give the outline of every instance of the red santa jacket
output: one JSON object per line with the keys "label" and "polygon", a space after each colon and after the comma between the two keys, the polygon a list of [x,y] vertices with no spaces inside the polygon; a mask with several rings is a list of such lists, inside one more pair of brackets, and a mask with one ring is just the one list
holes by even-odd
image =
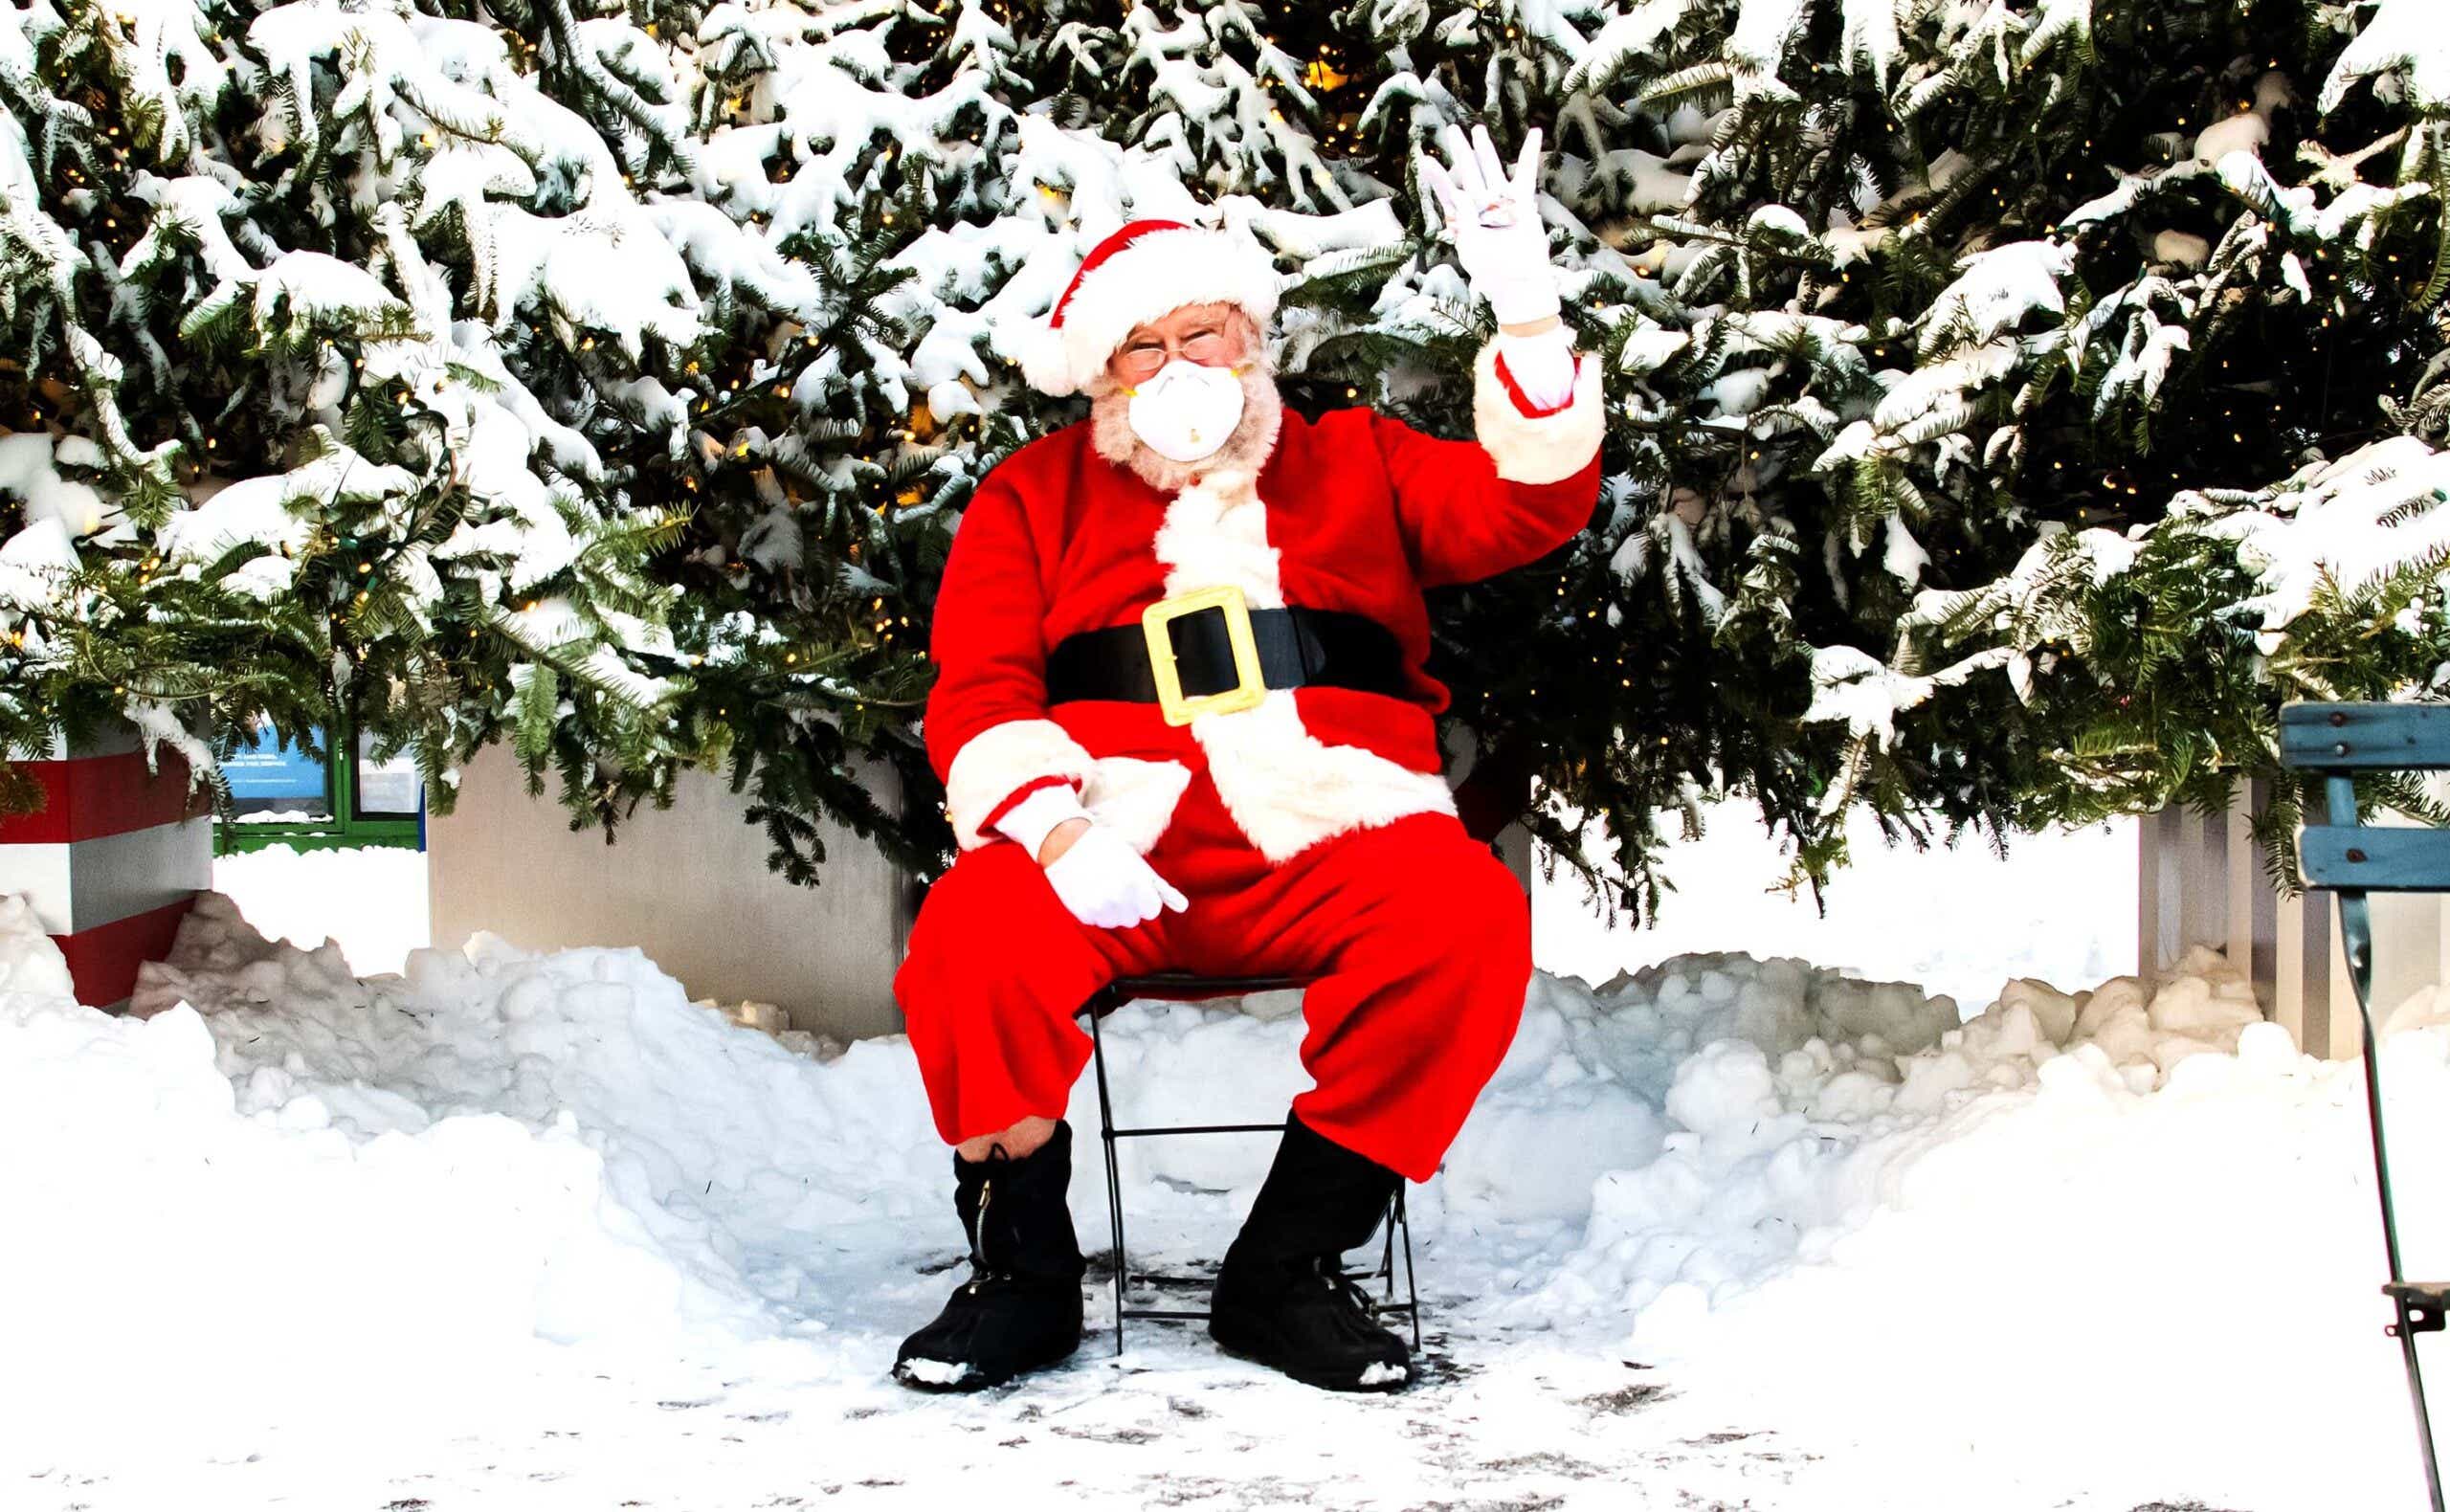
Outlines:
{"label": "red santa jacket", "polygon": [[[947,812],[964,851],[999,838],[991,826],[1019,796],[1055,781],[1075,785],[1091,815],[1145,854],[1154,846],[1193,769],[1204,766],[1238,829],[1274,863],[1334,834],[1423,812],[1454,812],[1432,716],[1448,705],[1447,688],[1421,670],[1430,646],[1423,589],[1486,578],[1547,554],[1586,526],[1596,500],[1602,419],[1598,362],[1581,357],[1571,398],[1554,411],[1535,411],[1504,373],[1492,342],[1476,363],[1476,441],[1441,441],[1366,409],[1338,410],[1311,423],[1289,411],[1261,471],[1217,470],[1169,497],[1093,451],[1085,419],[1021,448],[983,479],[955,535],[938,597],[929,651],[937,672],[922,725],[931,764],[947,786]],[[1043,674],[1049,648],[1076,632],[1137,623],[1150,602],[1226,583],[1240,586],[1250,608],[1300,605],[1366,614],[1395,634],[1408,671],[1406,698],[1325,685],[1269,691],[1260,705],[1169,726],[1156,704],[1099,699],[1047,704]]]}

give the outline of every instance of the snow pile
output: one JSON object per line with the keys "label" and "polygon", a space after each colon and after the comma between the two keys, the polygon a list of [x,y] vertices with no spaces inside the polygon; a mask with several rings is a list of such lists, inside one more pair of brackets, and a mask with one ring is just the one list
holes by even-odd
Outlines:
{"label": "snow pile", "polygon": [[924,1133],[915,1075],[902,1047],[860,1047],[824,1069],[685,1000],[678,985],[632,951],[414,953],[407,975],[356,980],[334,945],[308,952],[262,941],[210,893],[184,928],[171,966],[148,967],[138,1000],[153,1016],[112,1018],[70,1002],[55,948],[13,899],[0,934],[0,1146],[29,1157],[0,1163],[0,1213],[39,1241],[0,1250],[0,1399],[14,1420],[47,1428],[17,1440],[31,1451],[138,1411],[159,1412],[164,1434],[296,1422],[325,1408],[361,1417],[511,1378],[546,1339],[639,1357],[773,1336],[813,1311],[796,1260],[830,1224],[912,1190],[943,1159]]}
{"label": "snow pile", "polygon": [[[814,1234],[867,1213],[871,1200],[924,1190],[943,1166],[902,1042],[859,1044],[830,1065],[810,1060],[699,1004],[636,950],[579,949],[538,956],[480,934],[463,952],[415,950],[404,975],[356,979],[334,945],[309,952],[260,938],[220,894],[204,895],[169,963],[146,967],[130,1012],[211,1026],[218,1073],[234,1086],[234,1114],[291,1129],[333,1129],[360,1151],[391,1136],[430,1137],[464,1121],[491,1121],[541,1146],[579,1145],[599,1158],[580,1164],[600,1234],[561,1234],[579,1250],[579,1284],[549,1273],[564,1257],[541,1255],[534,1331],[547,1338],[675,1346],[692,1336],[764,1337],[814,1311],[801,1256]],[[616,1264],[598,1265],[602,1238],[624,1246]]]}
{"label": "snow pile", "polygon": [[[400,971],[411,951],[431,944],[427,857],[420,850],[389,846],[296,849],[283,843],[216,856],[213,863],[213,888],[233,901],[249,924],[269,939],[286,939],[305,949],[333,939],[359,974]],[[291,822],[320,817],[301,811],[240,814],[240,821]],[[336,908],[335,900],[346,900],[347,907]]]}
{"label": "snow pile", "polygon": [[[1437,1180],[1414,1192],[1414,1242],[1458,1358],[1516,1348],[1515,1339],[1652,1366],[1674,1392],[1815,1452],[1900,1456],[1923,1485],[1955,1468],[1970,1491],[2206,1496],[2264,1509],[2340,1504],[2339,1465],[2362,1465],[2354,1505],[2395,1505],[2413,1457],[2374,1286],[2379,1267],[2355,1069],[2301,1058],[2216,958],[2199,954],[2155,994],[2124,978],[2072,997],[2025,981],[1962,1026],[1951,1000],[1782,960],[1688,956],[1599,985],[1535,977],[1517,1039]],[[959,1248],[947,1172],[905,1040],[875,1039],[816,1059],[727,1021],[631,950],[412,952],[404,975],[355,978],[337,950],[266,942],[209,894],[126,1019],[76,1007],[55,950],[16,901],[0,899],[0,1213],[37,1241],[0,1248],[0,1400],[16,1448],[56,1466],[109,1454],[117,1426],[142,1420],[157,1455],[191,1436],[224,1458],[330,1419],[402,1434],[517,1393],[534,1414],[541,1382],[720,1360],[725,1377],[874,1386],[899,1335],[933,1310]],[[1283,992],[1234,1005],[1135,1004],[1105,1030],[1122,1120],[1265,1120],[1300,1088],[1298,1002]],[[1136,1256],[1215,1255],[1268,1163],[1271,1140],[1133,1141],[1125,1172]],[[2450,1035],[2422,1027],[2392,1040],[2390,1084],[2409,1194],[2440,1190],[2450,1141]],[[1090,1249],[1102,1247],[1103,1197],[1093,1136],[1080,1142],[1074,1210]],[[2409,1201],[2411,1264],[2450,1259],[2440,1205]],[[2290,1434],[2245,1432],[2284,1401]],[[1071,1110],[1077,1129],[1095,1128],[1085,1078]]]}
{"label": "snow pile", "polygon": [[1584,1219],[1590,1214],[1594,1184],[1615,1171],[1646,1167],[1659,1155],[1673,1123],[1694,1112],[1677,1100],[1683,1070],[1740,1047],[1757,1056],[1811,1052],[1877,1078],[1899,1056],[1936,1044],[1959,1020],[1953,1003],[1902,985],[1866,983],[1789,960],[1762,962],[1739,955],[1684,956],[1637,974],[1622,974],[1594,990],[1576,980],[1535,975],[1516,1040],[1446,1161],[1441,1179],[1450,1201],[1481,1204],[1502,1220]]}
{"label": "snow pile", "polygon": [[[338,1318],[372,1295],[405,1301],[333,1334],[284,1332],[286,1347],[357,1354],[375,1343],[418,1359],[497,1356],[531,1337],[650,1352],[813,1332],[841,1304],[812,1257],[820,1237],[875,1226],[860,1241],[886,1250],[958,1241],[945,1210],[946,1166],[904,1040],[861,1041],[829,1061],[801,1056],[698,1004],[635,951],[585,949],[532,956],[480,936],[466,952],[415,950],[403,976],[354,977],[338,948],[266,942],[215,893],[202,898],[169,963],[149,968],[125,1020],[77,1009],[39,964],[52,948],[38,934],[10,936],[14,958],[0,1088],[11,1146],[55,1152],[9,1171],[0,1210],[30,1214],[56,1241],[11,1261],[0,1297],[127,1291],[113,1325],[189,1364],[238,1353],[259,1323],[206,1301],[254,1290]],[[1596,1178],[1658,1154],[1675,1067],[1702,1044],[1731,1034],[1776,1049],[1838,1037],[1854,1056],[1930,1043],[1955,1016],[1947,1000],[1735,957],[1661,973],[1595,998],[1572,980],[1538,979],[1519,1037],[1438,1186],[1416,1206],[1433,1226],[1444,1199],[1485,1218],[1581,1222]],[[1111,1022],[1108,1047],[1122,1121],[1269,1120],[1300,1090],[1298,999],[1283,992],[1236,1005],[1144,1004]],[[1266,1139],[1142,1142],[1125,1147],[1125,1175],[1149,1244],[1229,1222],[1273,1153]],[[77,1337],[97,1320],[73,1307],[48,1312],[48,1346],[73,1375]],[[1103,1231],[1101,1184],[1082,1179],[1073,1192],[1084,1234]],[[1086,1077],[1072,1108],[1076,1127],[1095,1127]]]}
{"label": "snow pile", "polygon": [[[2356,1065],[2310,1061],[2256,1011],[2247,984],[2214,953],[2197,949],[2156,993],[2125,977],[2075,997],[2018,981],[1990,1010],[1933,1047],[1887,1063],[1839,1040],[1785,1044],[1750,1034],[1704,1046],[1676,1066],[1663,1104],[1675,1127],[1656,1161],[1603,1176],[1582,1241],[1513,1313],[1544,1319],[1635,1311],[1630,1352],[1688,1391],[1731,1390],[1808,1446],[1865,1446],[1993,1497],[2010,1482],[2055,1495],[2120,1490],[2263,1506],[2412,1505],[2415,1449],[2395,1351],[2382,1338],[2381,1261]],[[2450,1036],[2429,1030],[2389,1039],[2384,1073],[2409,1265],[2419,1276],[2449,1266]],[[2256,1433],[2279,1416],[2287,1434]]]}
{"label": "snow pile", "polygon": [[[1661,1037],[1654,1025],[1662,1012],[1694,1017],[1682,962],[1599,989],[1597,1022],[1636,1038],[1660,1090],[1648,1097],[1677,1127],[1653,1161],[1600,1175],[1588,1232],[1548,1290],[1548,1301],[1613,1296],[1640,1310],[1673,1290],[1680,1309],[1788,1274],[1899,1195],[1901,1175],[1986,1092],[2020,1096],[2099,1085],[2131,1097],[2152,1092],[2175,1067],[2206,1055],[2234,1057],[2250,1028],[2256,1039],[2248,1057],[2297,1059],[2283,1031],[2261,1023],[2248,985],[2212,953],[2199,950],[2156,996],[2127,977],[2071,998],[2035,981],[2012,982],[1998,1003],[1961,1028],[1907,989],[1809,978],[1795,962],[1719,958],[1703,976],[1701,995],[1726,1006]],[[1840,1009],[1803,1012],[1800,1005],[1834,989],[1849,991]]]}
{"label": "snow pile", "polygon": [[[2359,1068],[2303,1057],[2217,954],[2197,950],[2154,991],[2127,976],[2072,995],[2022,979],[1963,1025],[1951,1000],[1786,961],[1693,954],[1591,988],[1572,978],[1535,976],[1516,1041],[1440,1171],[1412,1201],[1428,1274],[1481,1323],[1640,1362],[1680,1397],[1718,1403],[1733,1422],[1881,1477],[1899,1505],[2251,1505],[2259,1508],[2417,1505],[2404,1385],[2387,1339]],[[2422,992],[2394,1016],[2385,1073],[2412,1271],[2450,1275],[2450,993]],[[1147,1097],[1184,1119],[1250,1111],[1248,1075],[1289,1094],[1292,1003],[1263,1000],[1261,1025],[1219,1009],[1169,1006],[1123,1031]],[[1164,1174],[1248,1189],[1263,1162]],[[1169,1194],[1162,1184],[1128,1198],[1136,1225]],[[2280,1413],[2289,1433],[2257,1433]]]}

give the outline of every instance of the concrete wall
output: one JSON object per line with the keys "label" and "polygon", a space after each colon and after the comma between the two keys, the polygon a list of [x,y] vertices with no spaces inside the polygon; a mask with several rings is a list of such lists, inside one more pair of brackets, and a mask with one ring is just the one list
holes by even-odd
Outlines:
{"label": "concrete wall", "polygon": [[[699,997],[768,1002],[784,1008],[793,1028],[849,1037],[896,1033],[902,1027],[889,989],[915,907],[916,889],[868,840],[827,826],[821,886],[790,885],[767,868],[765,832],[741,820],[742,802],[720,774],[684,773],[669,811],[642,806],[608,848],[601,829],[573,833],[552,792],[531,799],[515,758],[500,745],[486,749],[463,771],[454,813],[428,819],[429,884],[434,944],[457,947],[473,930],[486,929],[523,946],[636,945]],[[880,767],[868,780],[889,809],[898,799],[898,779]]]}
{"label": "concrete wall", "polygon": [[[718,774],[683,774],[670,811],[641,808],[608,848],[600,829],[573,833],[553,795],[530,798],[514,757],[499,745],[484,751],[463,771],[454,812],[427,822],[433,944],[455,948],[480,928],[535,950],[590,945],[639,946],[696,997],[769,1002],[784,1009],[792,1028],[849,1037],[899,1033],[903,1027],[890,989],[921,895],[915,880],[889,865],[867,840],[828,826],[822,885],[813,889],[787,884],[767,869],[765,832],[741,822],[742,802]],[[1528,892],[1531,843],[1519,825],[1501,833],[1499,850]],[[881,767],[867,778],[888,809],[899,800],[899,781]],[[1450,738],[1450,782],[1469,768],[1470,753]]]}

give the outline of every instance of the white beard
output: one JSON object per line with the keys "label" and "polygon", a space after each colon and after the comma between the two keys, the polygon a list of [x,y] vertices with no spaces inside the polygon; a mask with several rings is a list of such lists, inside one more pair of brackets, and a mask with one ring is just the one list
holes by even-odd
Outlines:
{"label": "white beard", "polygon": [[1193,462],[1176,462],[1157,453],[1141,440],[1128,422],[1129,396],[1110,378],[1102,376],[1090,388],[1093,450],[1105,459],[1129,469],[1160,494],[1172,495],[1206,474],[1221,470],[1245,470],[1255,476],[1266,463],[1281,427],[1282,401],[1266,364],[1253,360],[1238,376],[1244,398],[1242,414],[1234,431],[1216,451]]}

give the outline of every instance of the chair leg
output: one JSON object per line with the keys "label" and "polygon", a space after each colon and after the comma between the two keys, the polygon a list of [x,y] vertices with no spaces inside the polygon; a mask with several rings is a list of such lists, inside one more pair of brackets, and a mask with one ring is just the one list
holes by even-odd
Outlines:
{"label": "chair leg", "polygon": [[1419,1308],[1405,1200],[1405,1185],[1399,1182],[1388,1210],[1380,1267],[1375,1274],[1384,1279],[1386,1301],[1391,1308],[1394,1305],[1395,1288],[1394,1254],[1399,1233],[1401,1236],[1407,1301],[1406,1309],[1410,1314],[1414,1349],[1420,1348]]}
{"label": "chair leg", "polygon": [[[1109,987],[1102,989],[1088,1001],[1093,1065],[1100,1108],[1101,1141],[1103,1149],[1114,1259],[1116,1356],[1123,1354],[1128,1272],[1127,1250],[1117,1151],[1117,1137],[1102,1041],[1102,1020],[1106,1012],[1125,1002]],[[1399,1181],[1390,1206],[1381,1268],[1390,1304],[1394,1297],[1393,1251],[1400,1231],[1413,1348],[1421,1347],[1420,1308],[1405,1196],[1405,1184]],[[1140,1133],[1169,1132],[1256,1132],[1255,1126],[1187,1127],[1180,1130],[1135,1130]],[[1143,1312],[1147,1317],[1197,1319],[1208,1315],[1184,1312]]]}
{"label": "chair leg", "polygon": [[2433,1512],[2444,1512],[2444,1499],[2417,1345],[2417,1334],[2439,1326],[2438,1321],[2419,1320],[2399,1285],[2404,1279],[2383,1129],[2375,1026],[2370,1006],[2372,945],[2368,901],[2362,892],[2344,890],[2337,893],[2342,942],[2360,1015],[2370,1132],[2391,1287],[2396,1321],[2389,1331],[2400,1345],[2414,1410],[2425,1480]]}
{"label": "chair leg", "polygon": [[1405,1188],[1399,1184],[1394,1200],[1391,1231],[1401,1230],[1406,1282],[1412,1328],[1412,1344],[1414,1350],[1421,1348],[1420,1310],[1406,1203]]}
{"label": "chair leg", "polygon": [[1396,1197],[1391,1197],[1387,1211],[1383,1218],[1384,1234],[1380,1265],[1371,1277],[1384,1279],[1386,1301],[1392,1303],[1394,1296],[1394,1275],[1393,1255],[1395,1243],[1396,1205],[1400,1194]]}
{"label": "chair leg", "polygon": [[1102,993],[1090,1003],[1090,1024],[1112,1236],[1114,1264],[1115,1352],[1119,1358],[1124,1350],[1125,1296],[1127,1262],[1114,1125],[1106,1069],[1102,1052],[1102,1020],[1108,1006]]}

